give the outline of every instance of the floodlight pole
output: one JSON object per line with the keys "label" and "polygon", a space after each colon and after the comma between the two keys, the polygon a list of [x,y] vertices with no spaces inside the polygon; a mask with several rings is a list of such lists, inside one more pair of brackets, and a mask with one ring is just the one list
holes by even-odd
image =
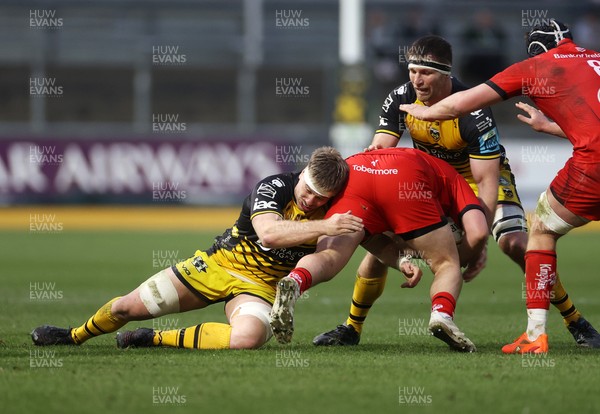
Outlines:
{"label": "floodlight pole", "polygon": [[364,97],[367,89],[367,75],[364,65],[365,55],[364,46],[365,42],[364,25],[365,18],[364,14],[364,0],[339,0],[339,53],[340,65],[338,77],[339,81],[338,91],[334,106],[333,123],[330,130],[330,138],[334,146],[345,156],[360,152],[370,141],[370,129],[366,121],[367,104]]}

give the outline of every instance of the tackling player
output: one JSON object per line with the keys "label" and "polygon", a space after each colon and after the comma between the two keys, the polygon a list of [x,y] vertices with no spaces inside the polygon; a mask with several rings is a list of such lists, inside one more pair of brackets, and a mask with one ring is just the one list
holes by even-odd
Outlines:
{"label": "tackling player", "polygon": [[[451,75],[452,55],[451,45],[443,38],[431,35],[417,39],[408,50],[407,56],[410,81],[393,90],[383,104],[379,125],[370,148],[395,147],[406,129],[410,134],[414,147],[448,162],[464,177],[481,200],[491,232],[500,249],[525,271],[525,253],[527,242],[527,231],[525,215],[504,149],[499,143],[498,131],[490,108],[477,107],[471,112],[465,112],[446,120],[421,120],[399,110],[399,105],[413,103],[424,108],[430,106],[451,95],[467,88]],[[367,254],[359,266],[349,313],[346,323],[315,337],[313,341],[314,345],[358,345],[364,322],[371,307],[384,290],[387,268],[372,255]],[[581,315],[558,279],[553,289],[552,302],[561,313],[567,327],[579,344],[592,347],[600,347],[600,336]],[[477,264],[471,264],[464,274],[465,281],[472,280],[485,264],[485,256]]]}
{"label": "tackling player", "polygon": [[117,345],[122,348],[130,346],[166,346],[195,349],[258,348],[270,339],[269,313],[275,296],[276,283],[293,269],[300,257],[314,252],[317,238],[323,235],[339,235],[360,231],[363,227],[360,219],[348,213],[330,215],[324,219],[329,200],[341,190],[347,181],[348,166],[337,150],[330,147],[323,147],[314,151],[305,169],[300,173],[287,173],[270,176],[260,181],[243,203],[240,215],[233,227],[225,231],[208,250],[195,252],[194,256],[154,275],[126,296],[114,298],[104,305],[86,322],[77,328],[67,329],[45,325],[34,329],[31,335],[35,345],[79,345],[91,338],[116,331],[130,321],[151,319],[172,313],[202,308],[218,302],[224,302],[228,324],[207,322],[183,329],[159,331],[144,328],[117,334]]}
{"label": "tackling player", "polygon": [[[548,349],[548,340],[545,330],[551,294],[558,282],[556,248],[557,240],[574,228],[600,218],[600,53],[577,46],[573,41],[570,30],[563,24],[551,18],[548,25],[535,27],[527,35],[527,51],[530,58],[512,65],[486,82],[468,90],[454,94],[430,107],[419,105],[402,105],[400,109],[418,119],[426,121],[451,119],[515,96],[526,95],[547,115],[555,122],[537,123],[537,119],[518,118],[546,132],[566,138],[573,144],[573,155],[552,181],[548,189],[541,194],[532,222],[531,231],[525,257],[528,323],[526,331],[512,343],[502,347],[503,353],[546,353]],[[588,333],[593,333],[593,342],[576,340],[584,346],[599,347],[598,334],[590,325]],[[516,105],[529,113],[535,115],[526,105]],[[543,82],[544,88],[530,87]]]}

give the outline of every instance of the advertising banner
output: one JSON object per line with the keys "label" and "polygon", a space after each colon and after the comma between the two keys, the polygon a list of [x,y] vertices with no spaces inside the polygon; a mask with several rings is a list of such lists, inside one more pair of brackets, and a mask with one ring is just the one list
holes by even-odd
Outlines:
{"label": "advertising banner", "polygon": [[249,141],[237,142],[208,141],[106,140],[72,140],[33,139],[29,140],[0,140],[0,201],[4,204],[37,203],[75,203],[79,202],[100,203],[161,203],[226,204],[240,201],[258,180],[266,176],[295,168],[296,164],[282,158],[285,147],[274,143]]}

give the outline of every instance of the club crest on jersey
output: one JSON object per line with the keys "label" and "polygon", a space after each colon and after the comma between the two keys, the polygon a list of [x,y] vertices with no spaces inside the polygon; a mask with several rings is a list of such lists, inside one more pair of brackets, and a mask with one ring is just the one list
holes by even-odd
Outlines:
{"label": "club crest on jersey", "polygon": [[502,189],[504,193],[507,198],[513,198],[514,194],[512,190],[509,188],[503,187]]}
{"label": "club crest on jersey", "polygon": [[206,273],[207,266],[206,264],[200,256],[197,256],[193,258],[192,263],[195,268],[196,268],[198,272],[204,272]]}
{"label": "club crest on jersey", "polygon": [[432,137],[435,142],[437,142],[439,141],[441,136],[440,133],[439,128],[438,130],[439,124],[437,123],[430,125],[429,132],[430,136]]}

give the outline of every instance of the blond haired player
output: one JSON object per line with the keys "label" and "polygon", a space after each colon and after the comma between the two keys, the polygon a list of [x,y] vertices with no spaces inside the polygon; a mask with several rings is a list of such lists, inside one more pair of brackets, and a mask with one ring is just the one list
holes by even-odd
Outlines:
{"label": "blond haired player", "polygon": [[166,346],[197,349],[258,348],[271,338],[269,315],[276,291],[276,283],[290,272],[300,258],[314,252],[317,238],[324,235],[340,235],[360,231],[363,227],[360,219],[348,213],[334,215],[324,220],[329,200],[343,188],[348,178],[348,166],[337,150],[330,147],[321,147],[314,151],[306,167],[299,173],[286,173],[270,176],[258,182],[243,204],[240,215],[235,224],[221,235],[209,249],[195,252],[194,256],[156,274],[127,295],[110,300],[82,325],[76,328],[68,329],[45,325],[32,330],[32,340],[37,345],[79,345],[91,338],[116,331],[130,321],[150,319],[173,313],[199,309],[218,302],[224,302],[228,323],[207,322],[182,329],[159,331],[143,328],[117,334],[117,345],[122,348],[133,346]]}

